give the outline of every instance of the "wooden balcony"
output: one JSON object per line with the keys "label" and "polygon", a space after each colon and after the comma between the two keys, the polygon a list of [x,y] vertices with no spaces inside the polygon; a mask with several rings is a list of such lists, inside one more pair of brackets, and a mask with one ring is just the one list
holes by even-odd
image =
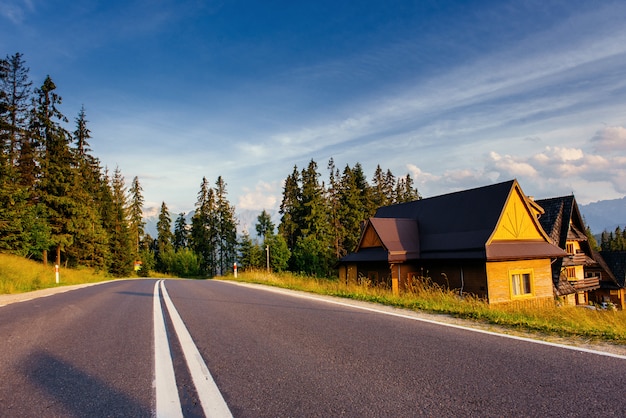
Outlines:
{"label": "wooden balcony", "polygon": [[570,281],[570,283],[574,288],[578,292],[584,292],[594,290],[600,288],[600,276],[595,276],[593,277],[589,277],[575,281]]}
{"label": "wooden balcony", "polygon": [[575,254],[570,254],[566,257],[563,258],[563,266],[571,267],[572,266],[577,266],[586,265],[588,260],[587,256],[584,252],[580,252]]}

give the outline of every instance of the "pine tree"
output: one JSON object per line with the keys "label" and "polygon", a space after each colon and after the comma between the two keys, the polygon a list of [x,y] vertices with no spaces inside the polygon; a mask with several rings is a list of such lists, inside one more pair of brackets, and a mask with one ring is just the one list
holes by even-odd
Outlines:
{"label": "pine tree", "polygon": [[111,264],[109,270],[111,274],[118,277],[122,277],[130,275],[133,269],[133,264],[134,260],[132,256],[133,240],[129,231],[127,211],[128,211],[126,188],[125,189],[124,178],[119,168],[116,168],[113,175],[111,187],[111,219],[110,244]]}
{"label": "pine tree", "polygon": [[189,244],[189,229],[186,222],[185,214],[184,212],[180,213],[175,222],[174,239],[174,249],[177,251],[181,249],[188,248]]}
{"label": "pine tree", "polygon": [[134,246],[133,245],[134,257],[138,258],[139,251],[141,242],[145,233],[145,223],[143,219],[143,209],[144,203],[143,190],[140,184],[137,176],[135,176],[132,181],[129,193],[130,206],[129,207],[129,222],[130,232],[133,238]]}
{"label": "pine tree", "polygon": [[284,237],[290,249],[294,248],[296,243],[297,239],[301,234],[300,228],[301,220],[302,193],[300,187],[300,173],[295,165],[292,174],[286,178],[283,190],[283,196],[279,212],[282,216],[278,229],[280,234]]}
{"label": "pine tree", "polygon": [[42,173],[38,191],[38,196],[45,205],[47,209],[48,220],[52,234],[53,245],[56,249],[56,263],[61,264],[61,254],[64,249],[72,244],[75,231],[73,221],[77,211],[75,196],[71,194],[74,186],[73,157],[69,147],[70,135],[59,123],[68,121],[58,108],[62,101],[61,97],[55,92],[56,86],[48,75],[41,87],[36,92],[37,97],[34,124],[35,134],[43,146],[43,156],[41,162],[41,169]]}
{"label": "pine tree", "polygon": [[17,151],[22,141],[26,138],[30,105],[32,83],[29,79],[29,69],[26,65],[22,53],[17,53],[0,62],[0,112],[6,112],[6,117],[5,122],[0,127],[0,136],[6,149],[8,160],[12,166],[16,162]]}
{"label": "pine tree", "polygon": [[298,271],[319,276],[329,276],[335,259],[334,255],[332,233],[330,226],[330,218],[323,184],[319,183],[319,175],[316,162],[311,160],[307,168],[302,170],[302,179],[300,215],[298,229],[300,234],[293,249],[291,262],[293,267]]}
{"label": "pine tree", "polygon": [[71,150],[73,154],[73,169],[75,173],[72,177],[73,183],[70,194],[75,203],[75,210],[73,222],[74,235],[72,244],[66,249],[68,258],[72,264],[79,264],[100,269],[106,269],[108,264],[108,234],[104,227],[101,215],[99,195],[102,184],[101,170],[99,160],[90,154],[89,141],[91,137],[83,106],[75,120],[77,129],[73,132],[74,146]]}
{"label": "pine tree", "polygon": [[339,214],[341,205],[340,198],[340,175],[339,171],[336,167],[333,158],[331,158],[327,167],[329,171],[329,186],[326,192],[328,202],[330,225],[335,256],[335,257],[340,258],[342,254],[342,243],[344,231]]}
{"label": "pine tree", "polygon": [[414,187],[414,182],[409,173],[403,178],[398,178],[397,182],[395,203],[402,203],[409,202],[420,199],[420,196],[418,192],[417,188]]}
{"label": "pine tree", "polygon": [[[263,248],[269,251],[269,257],[270,269],[275,272],[280,272],[286,270],[288,267],[291,256],[291,253],[284,238],[281,235],[269,234],[264,237]],[[264,250],[260,248],[262,254]]]}
{"label": "pine tree", "polygon": [[614,251],[623,251],[626,247],[626,240],[624,239],[624,235],[622,230],[620,226],[617,226],[614,232],[612,244],[611,242],[611,250]]}
{"label": "pine tree", "polygon": [[229,268],[233,265],[236,259],[237,249],[237,221],[235,215],[235,208],[231,206],[227,198],[226,184],[220,175],[216,182],[215,194],[216,198],[216,209],[217,231],[218,237],[217,242],[217,246],[219,274],[224,275]]}
{"label": "pine tree", "polygon": [[257,218],[257,222],[255,226],[256,231],[259,237],[264,238],[268,235],[274,234],[275,225],[274,225],[268,212],[264,208],[261,213]]}
{"label": "pine tree", "polygon": [[216,237],[217,235],[215,214],[216,210],[216,206],[214,190],[210,187],[206,177],[203,177],[196,205],[196,210],[192,218],[191,238],[192,244],[192,248],[200,258],[201,264],[201,268],[204,274],[215,275],[216,265]]}
{"label": "pine tree", "polygon": [[353,169],[346,165],[341,178],[339,197],[339,219],[342,227],[342,231],[339,249],[339,258],[354,250],[358,242],[360,235],[360,226],[362,221],[367,218],[367,208],[362,197],[362,190],[357,183],[357,177]]}
{"label": "pine tree", "polygon": [[[30,257],[41,257],[38,253],[50,245],[49,229],[44,225],[39,217],[43,212],[41,207],[37,207],[33,197],[34,176],[28,188],[20,177],[18,158],[21,142],[28,137],[26,128],[30,110],[29,105],[31,94],[31,83],[28,78],[29,69],[25,65],[21,54],[18,53],[5,59],[0,59],[0,250]],[[31,153],[30,166],[35,167],[34,153]]]}
{"label": "pine tree", "polygon": [[162,272],[170,272],[170,266],[165,261],[166,257],[169,257],[172,252],[173,254],[173,239],[174,237],[171,228],[171,217],[169,211],[165,202],[162,203],[157,224],[157,238],[156,242],[157,252],[156,250],[157,268]]}
{"label": "pine tree", "polygon": [[263,250],[259,245],[257,241],[252,239],[247,231],[245,231],[242,236],[239,243],[238,250],[239,254],[238,259],[238,264],[242,269],[247,270],[262,268],[264,264]]}

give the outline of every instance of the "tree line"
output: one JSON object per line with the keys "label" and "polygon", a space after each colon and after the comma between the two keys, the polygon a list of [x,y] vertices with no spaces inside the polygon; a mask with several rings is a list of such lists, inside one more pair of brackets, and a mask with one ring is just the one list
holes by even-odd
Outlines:
{"label": "tree line", "polygon": [[601,233],[600,240],[600,249],[603,251],[626,251],[626,227],[623,229],[617,226],[615,230],[611,232],[605,230]]}
{"label": "tree line", "polygon": [[147,274],[152,269],[187,276],[216,276],[230,271],[236,261],[243,268],[270,268],[275,271],[289,270],[317,276],[331,276],[336,260],[356,248],[363,220],[373,215],[377,207],[421,198],[409,175],[397,178],[389,171],[377,167],[370,185],[359,163],[339,170],[331,159],[328,164],[328,180],[323,182],[317,164],[313,159],[302,171],[296,165],[285,180],[280,208],[280,222],[277,227],[264,209],[257,219],[256,234],[252,235],[247,231],[238,237],[235,209],[228,200],[227,185],[221,175],[212,186],[206,178],[202,178],[190,226],[183,212],[174,221],[164,201],[161,206],[155,239],[146,234],[143,216],[143,190],[138,178],[134,177],[128,189],[124,177],[118,167],[111,172],[92,153],[90,146],[91,135],[84,107],[79,110],[70,128],[68,119],[60,110],[62,99],[51,77],[47,76],[40,87],[34,88],[22,54],[17,53],[0,60],[0,250],[47,262],[72,266],[82,265],[106,271],[115,276],[130,276],[134,265],[142,265],[140,272]]}
{"label": "tree line", "polygon": [[0,250],[48,262],[48,257],[57,264],[72,265],[84,265],[108,271],[115,275],[126,275],[132,267],[133,254],[129,231],[134,226],[128,223],[126,204],[127,200],[124,177],[117,167],[112,173],[102,167],[100,161],[92,155],[89,143],[91,136],[84,108],[79,109],[72,128],[68,127],[68,119],[60,110],[62,99],[52,78],[48,75],[39,87],[34,88],[22,55],[17,53],[0,60]]}
{"label": "tree line", "polygon": [[257,233],[263,237],[262,246],[245,234],[242,240],[241,258],[245,261],[244,265],[258,266],[263,264],[262,253],[265,248],[270,266],[275,269],[287,269],[294,272],[321,277],[333,276],[336,261],[356,248],[364,221],[373,215],[379,207],[421,199],[410,175],[396,178],[390,170],[383,170],[378,164],[370,184],[359,163],[339,169],[331,157],[327,166],[328,174],[327,181],[323,181],[316,162],[312,160],[300,171],[296,165],[285,180],[279,212],[281,216],[276,235],[265,210],[258,217]]}

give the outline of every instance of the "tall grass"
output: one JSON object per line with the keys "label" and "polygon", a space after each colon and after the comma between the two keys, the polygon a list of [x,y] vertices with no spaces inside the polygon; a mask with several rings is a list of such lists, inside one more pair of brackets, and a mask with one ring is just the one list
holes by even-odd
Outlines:
{"label": "tall grass", "polygon": [[43,266],[43,264],[14,255],[0,253],[0,294],[21,293],[46,288],[64,285],[68,285],[97,282],[106,280],[110,278],[103,272],[98,272],[88,268],[68,269],[60,267],[59,272],[59,284],[56,284],[54,265]]}
{"label": "tall grass", "polygon": [[419,280],[412,283],[407,290],[399,295],[393,295],[390,289],[373,286],[341,283],[335,280],[309,278],[288,273],[270,274],[263,271],[239,272],[237,280],[229,275],[228,280],[233,280],[270,285],[291,289],[378,303],[390,306],[475,320],[487,324],[492,324],[520,331],[537,332],[565,337],[572,336],[591,340],[608,341],[626,345],[626,311],[607,311],[582,309],[578,307],[539,307],[504,305],[490,305],[480,299],[470,296],[459,297],[457,293],[427,281]]}

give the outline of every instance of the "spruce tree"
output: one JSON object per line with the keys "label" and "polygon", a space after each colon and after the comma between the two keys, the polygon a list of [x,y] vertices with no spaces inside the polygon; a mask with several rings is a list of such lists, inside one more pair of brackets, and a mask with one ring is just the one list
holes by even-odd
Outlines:
{"label": "spruce tree", "polygon": [[195,212],[192,218],[191,238],[193,251],[200,257],[202,273],[212,276],[215,275],[216,265],[216,220],[215,218],[216,206],[214,190],[210,187],[206,177],[203,177],[198,195]]}
{"label": "spruce tree", "polygon": [[56,263],[61,264],[61,254],[64,249],[72,244],[75,231],[74,218],[77,211],[75,196],[72,195],[75,174],[72,168],[74,161],[69,147],[70,135],[60,124],[68,121],[58,108],[62,101],[61,97],[55,92],[56,86],[49,75],[40,88],[36,90],[36,104],[34,124],[34,133],[42,145],[41,176],[37,193],[40,200],[45,204],[52,236],[53,246],[56,250]]}
{"label": "spruce tree", "polygon": [[22,53],[16,53],[0,62],[0,112],[6,112],[6,118],[0,127],[0,135],[6,147],[8,160],[13,166],[17,157],[17,152],[22,142],[27,138],[27,133],[31,95],[31,89],[32,83],[29,78],[29,69],[26,65]]}
{"label": "spruce tree", "polygon": [[298,226],[299,235],[292,253],[292,266],[298,271],[319,276],[326,276],[330,275],[335,260],[332,239],[332,232],[330,226],[330,218],[323,184],[319,182],[320,175],[317,170],[317,163],[312,159],[307,168],[302,170],[301,205],[300,222]]}
{"label": "spruce tree", "polygon": [[342,227],[342,231],[339,249],[339,258],[354,250],[358,242],[360,235],[360,226],[362,221],[367,218],[367,209],[364,203],[363,197],[364,193],[358,183],[359,180],[357,176],[358,170],[351,169],[347,164],[341,177],[339,197],[339,221]]}
{"label": "spruce tree", "polygon": [[227,198],[227,194],[226,183],[220,175],[215,184],[217,234],[217,249],[219,274],[224,275],[233,265],[236,259],[237,249],[237,221],[235,215],[235,208],[231,206]]}
{"label": "spruce tree", "polygon": [[175,222],[174,235],[174,248],[176,252],[181,249],[188,248],[189,244],[189,238],[190,232],[187,226],[185,215],[187,215],[183,212],[184,213],[180,213]]}
{"label": "spruce tree", "polygon": [[414,187],[414,182],[409,173],[403,178],[398,178],[397,183],[396,190],[396,194],[395,203],[402,203],[409,202],[420,199],[420,196],[418,192],[417,188]]}
{"label": "spruce tree", "polygon": [[157,238],[156,243],[157,249],[156,253],[157,267],[161,272],[169,272],[171,266],[167,265],[165,261],[173,252],[173,235],[171,225],[171,217],[169,211],[165,202],[162,203],[157,224]]}
{"label": "spruce tree", "polygon": [[274,272],[280,272],[286,270],[288,267],[291,256],[291,253],[283,236],[274,234],[267,234],[263,242],[263,248],[261,248],[261,255],[265,253],[264,249],[269,250],[269,257],[270,269]]}
{"label": "spruce tree", "polygon": [[99,160],[90,154],[89,141],[91,137],[83,106],[75,120],[77,129],[73,132],[74,146],[71,150],[73,154],[73,171],[76,173],[72,176],[73,184],[70,194],[73,198],[75,203],[74,226],[74,235],[72,244],[67,249],[67,256],[73,264],[78,264],[105,270],[108,264],[108,234],[103,225],[100,207],[101,203],[99,198],[102,179]]}
{"label": "spruce tree", "polygon": [[281,221],[278,228],[279,232],[285,239],[289,248],[294,249],[297,239],[301,233],[300,226],[301,222],[302,204],[302,193],[300,187],[300,173],[295,165],[292,174],[287,177],[284,184],[282,200],[279,211],[281,215]]}
{"label": "spruce tree", "polygon": [[238,265],[244,270],[249,270],[262,268],[264,264],[263,250],[256,240],[252,239],[247,231],[245,231],[240,240],[238,248],[239,252],[238,259]]}
{"label": "spruce tree", "polygon": [[255,228],[258,236],[264,239],[268,235],[274,234],[275,226],[271,219],[271,217],[267,211],[264,208],[261,213],[257,218],[257,223],[255,224]]}
{"label": "spruce tree", "polygon": [[134,260],[132,256],[133,240],[130,234],[127,211],[128,211],[126,188],[124,183],[124,178],[119,168],[116,168],[111,183],[111,219],[112,223],[110,233],[110,246],[111,262],[109,270],[111,274],[118,277],[122,277],[130,275],[133,269],[133,264]]}
{"label": "spruce tree", "polygon": [[140,243],[142,240],[145,233],[145,223],[143,219],[143,214],[144,198],[142,193],[143,191],[137,176],[135,176],[132,181],[129,191],[129,199],[130,203],[129,208],[129,224],[130,232],[133,238],[133,254],[135,258],[138,258],[140,247]]}
{"label": "spruce tree", "polygon": [[342,254],[343,226],[339,215],[341,207],[340,196],[340,191],[341,187],[340,182],[340,175],[339,171],[336,167],[333,158],[331,158],[327,167],[329,171],[329,186],[327,192],[327,197],[328,203],[330,224],[335,257],[340,258]]}

